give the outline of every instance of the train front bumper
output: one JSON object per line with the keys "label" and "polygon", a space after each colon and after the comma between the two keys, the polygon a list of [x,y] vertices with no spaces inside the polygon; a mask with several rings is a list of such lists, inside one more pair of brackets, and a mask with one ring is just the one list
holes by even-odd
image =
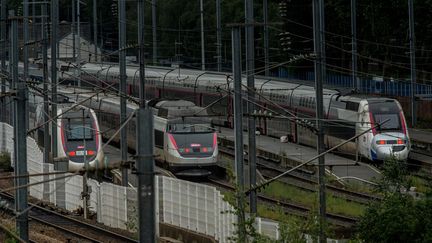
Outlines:
{"label": "train front bumper", "polygon": [[401,133],[386,133],[384,134],[378,134],[373,138],[371,147],[372,159],[375,160],[381,161],[392,158],[399,160],[407,160],[410,150],[410,143],[408,138],[405,134]]}

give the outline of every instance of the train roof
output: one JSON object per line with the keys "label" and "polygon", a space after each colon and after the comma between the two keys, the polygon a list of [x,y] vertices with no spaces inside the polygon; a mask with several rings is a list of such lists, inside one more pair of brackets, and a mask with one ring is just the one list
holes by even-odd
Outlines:
{"label": "train roof", "polygon": [[184,119],[186,117],[190,118],[195,117],[206,116],[207,112],[202,107],[196,106],[193,102],[184,100],[162,100],[156,99],[148,102],[149,106],[155,108],[157,116],[172,120],[175,120],[176,118],[180,118]]}
{"label": "train roof", "polygon": [[196,106],[193,102],[188,101],[184,100],[164,100],[157,99],[149,101],[148,105],[157,109],[162,108],[169,110],[173,110],[186,109]]}
{"label": "train roof", "polygon": [[87,118],[91,117],[91,109],[80,105],[77,105],[71,109],[70,109],[74,104],[61,104],[58,106],[58,110],[61,110],[61,112],[68,111],[64,113],[61,116],[62,119],[67,119],[69,118],[74,119]]}
{"label": "train roof", "polygon": [[[180,86],[184,85],[187,87],[225,87],[230,86],[232,89],[232,73],[209,71],[204,71],[192,69],[157,66],[145,66],[146,78],[154,78],[165,81],[165,83],[170,82],[178,83]],[[255,78],[255,90],[258,92],[268,92],[274,95],[285,95],[288,93],[295,92],[297,96],[309,95],[315,92],[314,81],[309,81],[256,75]],[[340,95],[340,98],[345,97],[354,101],[374,99],[383,99],[354,93],[351,89],[343,88],[337,88],[325,85],[323,92],[324,96]],[[82,68],[90,70],[106,75],[109,69],[114,73],[119,72],[119,65],[116,63],[104,63],[100,64],[86,63]],[[139,65],[128,64],[127,69],[127,76],[136,79],[139,77]],[[242,76],[242,82],[246,85],[246,76]]]}

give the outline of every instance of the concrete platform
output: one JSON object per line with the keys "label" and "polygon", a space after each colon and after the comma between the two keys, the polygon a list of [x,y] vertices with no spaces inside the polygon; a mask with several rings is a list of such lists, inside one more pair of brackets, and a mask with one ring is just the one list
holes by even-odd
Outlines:
{"label": "concrete platform", "polygon": [[[380,178],[380,173],[376,169],[369,165],[361,162],[357,163],[354,160],[333,154],[325,154],[326,164],[330,164],[333,166],[327,166],[327,171],[335,176],[339,178],[354,177],[370,181],[374,178]],[[303,163],[317,155],[317,150],[314,148],[293,143],[281,143],[279,139],[266,136],[256,136],[257,149],[267,151],[290,159],[299,163]],[[234,141],[234,130],[225,128],[221,128],[221,133],[218,134],[218,137]],[[247,134],[248,133],[244,132],[244,143],[248,144]],[[317,159],[313,163],[317,164]]]}
{"label": "concrete platform", "polygon": [[418,141],[424,143],[432,143],[432,130],[430,131],[418,129],[409,128],[411,129],[408,129],[411,140],[416,141]]}
{"label": "concrete platform", "polygon": [[428,152],[432,153],[432,131],[423,130],[417,129],[409,129],[409,133],[412,144],[414,148],[414,149],[425,150],[423,151]]}

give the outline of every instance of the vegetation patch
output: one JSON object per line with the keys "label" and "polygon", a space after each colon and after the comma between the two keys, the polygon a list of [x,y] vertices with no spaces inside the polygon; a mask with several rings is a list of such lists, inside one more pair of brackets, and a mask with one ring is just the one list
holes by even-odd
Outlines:
{"label": "vegetation patch", "polygon": [[429,181],[421,177],[415,175],[411,175],[407,177],[410,183],[410,185],[416,188],[416,192],[423,193],[423,194],[429,192],[431,187],[431,181]]}
{"label": "vegetation patch", "polygon": [[[317,193],[313,192],[309,192],[301,189],[294,186],[288,185],[284,183],[276,181],[270,184],[263,192],[266,195],[283,200],[289,202],[297,203],[311,208],[315,206],[317,202]],[[327,211],[332,213],[355,217],[361,216],[364,212],[366,208],[363,204],[352,202],[339,197],[334,196],[332,193],[327,193],[326,197],[327,201]]]}
{"label": "vegetation patch", "polygon": [[383,178],[380,180],[378,189],[383,195],[383,201],[372,203],[368,208],[359,223],[358,230],[358,238],[363,242],[432,242],[432,206],[432,191],[429,189],[425,191],[424,195],[418,196],[406,192],[406,190],[419,181],[408,174],[406,162],[399,161],[392,159],[384,162],[384,166],[382,170]]}
{"label": "vegetation patch", "polygon": [[0,152],[0,170],[5,171],[10,171],[12,169],[10,165],[11,165],[11,160],[10,153],[8,152]]}

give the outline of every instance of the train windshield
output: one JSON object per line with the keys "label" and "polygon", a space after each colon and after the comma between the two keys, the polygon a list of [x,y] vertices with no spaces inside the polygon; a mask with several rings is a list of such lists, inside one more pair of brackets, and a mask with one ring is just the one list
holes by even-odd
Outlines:
{"label": "train windshield", "polygon": [[375,122],[378,124],[388,120],[388,121],[384,123],[380,126],[380,130],[389,130],[400,131],[401,129],[399,114],[377,114],[375,115],[374,116]]}
{"label": "train windshield", "polygon": [[[369,102],[369,108],[373,116],[374,122],[377,124],[383,123],[377,130],[384,131],[401,131],[402,129],[400,117],[400,109],[395,101],[387,101],[375,102],[371,101],[373,102]],[[382,122],[386,121],[385,123]]]}
{"label": "train windshield", "polygon": [[82,125],[84,124],[78,124],[80,123],[75,124],[71,123],[68,128],[68,140],[93,140],[93,131],[91,125],[92,124],[85,124],[85,126]]}
{"label": "train windshield", "polygon": [[176,124],[168,124],[168,131],[171,133],[206,133],[213,132],[214,129],[212,128],[210,124],[190,124],[182,123],[178,123]]}

